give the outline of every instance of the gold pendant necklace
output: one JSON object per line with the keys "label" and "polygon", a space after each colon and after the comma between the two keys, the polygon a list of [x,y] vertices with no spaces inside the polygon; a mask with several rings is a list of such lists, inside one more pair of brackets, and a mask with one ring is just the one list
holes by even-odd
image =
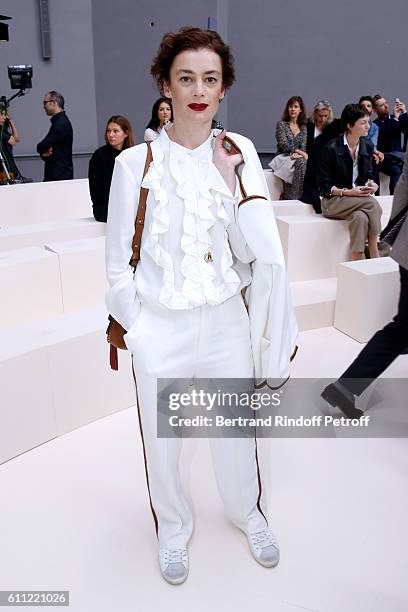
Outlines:
{"label": "gold pendant necklace", "polygon": [[210,263],[213,262],[213,258],[210,250],[208,250],[204,255],[204,260],[206,263]]}

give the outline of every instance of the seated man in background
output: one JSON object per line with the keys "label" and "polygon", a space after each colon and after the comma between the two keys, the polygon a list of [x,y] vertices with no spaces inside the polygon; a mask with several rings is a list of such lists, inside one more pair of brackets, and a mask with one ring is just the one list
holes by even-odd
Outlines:
{"label": "seated man in background", "polygon": [[378,140],[379,128],[377,124],[373,122],[371,118],[373,110],[373,98],[370,96],[361,96],[359,102],[360,107],[365,109],[368,112],[370,128],[369,127],[368,137],[371,141],[374,146],[374,155],[379,157],[380,162],[384,157],[383,153],[380,153],[377,148],[378,146]]}
{"label": "seated man in background", "polygon": [[379,185],[378,175],[380,171],[390,177],[390,184],[389,186],[390,194],[393,195],[395,187],[401,174],[404,157],[404,153],[401,144],[401,134],[408,135],[408,115],[406,111],[406,106],[397,98],[395,99],[394,114],[390,116],[388,103],[384,97],[378,94],[373,97],[373,105],[378,118],[375,121],[379,129],[377,149],[384,154],[384,157],[374,169],[374,178]]}

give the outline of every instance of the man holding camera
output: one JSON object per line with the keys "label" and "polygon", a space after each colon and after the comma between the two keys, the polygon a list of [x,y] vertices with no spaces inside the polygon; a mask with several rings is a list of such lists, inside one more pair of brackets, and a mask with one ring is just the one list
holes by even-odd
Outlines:
{"label": "man holding camera", "polygon": [[51,126],[49,131],[45,138],[37,145],[37,151],[45,162],[44,173],[44,181],[68,180],[73,179],[72,144],[73,138],[73,133],[72,126],[64,110],[64,99],[62,95],[55,91],[50,91],[45,96],[43,102],[44,111],[51,117]]}

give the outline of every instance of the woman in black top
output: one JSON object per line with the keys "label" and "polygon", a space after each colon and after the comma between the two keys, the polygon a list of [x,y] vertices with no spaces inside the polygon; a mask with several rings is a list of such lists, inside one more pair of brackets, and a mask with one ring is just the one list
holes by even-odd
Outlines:
{"label": "woman in black top", "polygon": [[320,156],[318,169],[316,178],[319,192],[322,197],[322,212],[325,217],[333,219],[343,219],[348,221],[350,236],[351,260],[364,259],[365,244],[368,239],[370,257],[379,257],[377,242],[381,227],[381,217],[382,209],[373,195],[378,190],[378,186],[373,179],[373,145],[367,138],[369,127],[369,118],[368,111],[357,104],[348,104],[343,110],[341,117],[344,134],[331,141],[323,150]]}
{"label": "woman in black top", "polygon": [[109,194],[115,159],[121,151],[134,145],[135,144],[131,125],[129,121],[125,116],[117,115],[109,118],[105,131],[105,140],[106,144],[95,151],[89,163],[89,170],[88,174],[90,194],[93,205],[93,210],[94,218],[98,221],[103,222],[107,222]]}
{"label": "woman in black top", "polygon": [[303,186],[303,193],[299,200],[312,205],[316,213],[321,214],[321,203],[316,182],[316,176],[321,152],[326,144],[339,135],[343,130],[342,125],[340,120],[334,118],[333,110],[331,104],[326,100],[320,100],[314,106],[311,117],[308,122],[306,127],[307,131],[307,142],[306,151],[308,155],[308,161]]}

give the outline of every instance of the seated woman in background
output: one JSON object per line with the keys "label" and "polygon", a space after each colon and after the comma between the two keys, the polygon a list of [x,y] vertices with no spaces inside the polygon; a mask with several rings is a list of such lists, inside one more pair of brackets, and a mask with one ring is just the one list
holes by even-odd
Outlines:
{"label": "seated woman in background", "polygon": [[330,103],[326,100],[320,100],[315,104],[310,118],[307,123],[308,145],[308,149],[316,138],[322,134],[324,130],[334,119],[333,109]]}
{"label": "seated woman in background", "polygon": [[116,115],[109,118],[105,131],[105,140],[106,144],[95,151],[89,163],[89,170],[88,174],[90,194],[93,205],[93,212],[94,218],[98,221],[107,222],[109,194],[115,160],[121,151],[135,145],[131,124],[126,117],[120,115]]}
{"label": "seated woman in background", "polygon": [[377,242],[381,227],[381,219],[382,209],[373,195],[379,187],[373,180],[373,145],[367,138],[369,127],[369,116],[368,111],[357,104],[347,104],[343,110],[341,117],[344,131],[344,135],[339,136],[324,147],[320,157],[317,175],[317,181],[319,192],[322,197],[322,211],[324,216],[333,219],[343,219],[348,221],[350,235],[352,260],[363,259],[367,239],[371,258],[379,257]]}
{"label": "seated woman in background", "polygon": [[331,104],[326,100],[320,100],[315,104],[310,118],[307,124],[307,142],[306,151],[308,155],[308,160],[303,187],[303,193],[299,199],[304,202],[312,205],[316,213],[321,214],[321,204],[318,190],[316,182],[316,175],[318,168],[318,163],[321,152],[325,145],[331,140],[338,136],[342,131],[341,121],[334,118],[333,110]]}
{"label": "seated woman in background", "polygon": [[276,175],[284,181],[284,187],[282,195],[282,199],[298,199],[302,193],[307,160],[306,145],[307,136],[306,125],[306,113],[304,103],[301,97],[297,96],[293,96],[287,101],[284,112],[282,116],[282,120],[277,123],[276,130],[276,137],[278,148],[278,155],[271,161],[270,166]]}
{"label": "seated woman in background", "polygon": [[149,124],[148,124],[144,134],[144,142],[151,142],[157,139],[163,127],[173,121],[173,113],[171,100],[165,97],[160,97],[154,104],[152,110],[152,115]]}

